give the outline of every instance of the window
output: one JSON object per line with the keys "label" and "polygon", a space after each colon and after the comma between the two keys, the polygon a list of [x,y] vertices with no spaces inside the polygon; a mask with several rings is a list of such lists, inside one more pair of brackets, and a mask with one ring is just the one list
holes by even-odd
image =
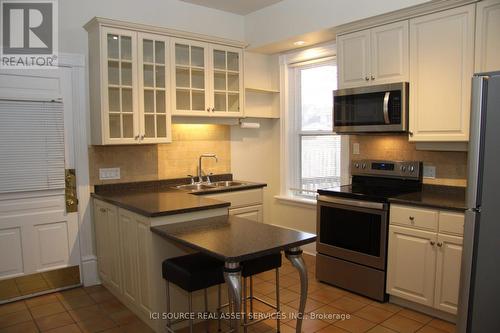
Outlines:
{"label": "window", "polygon": [[286,183],[282,187],[282,195],[296,197],[314,198],[319,188],[326,188],[342,184],[347,175],[348,153],[348,137],[336,135],[333,132],[333,90],[337,89],[337,67],[333,56],[319,60],[288,63],[286,80],[288,84],[287,93],[289,103],[286,112],[286,127],[287,135],[284,135]]}

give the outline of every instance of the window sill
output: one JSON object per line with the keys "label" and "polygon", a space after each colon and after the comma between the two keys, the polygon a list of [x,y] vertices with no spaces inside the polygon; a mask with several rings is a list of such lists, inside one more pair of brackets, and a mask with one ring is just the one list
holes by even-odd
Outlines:
{"label": "window sill", "polygon": [[311,199],[300,197],[294,196],[278,195],[273,197],[283,204],[287,204],[301,207],[313,209],[316,207],[317,201],[316,199]]}

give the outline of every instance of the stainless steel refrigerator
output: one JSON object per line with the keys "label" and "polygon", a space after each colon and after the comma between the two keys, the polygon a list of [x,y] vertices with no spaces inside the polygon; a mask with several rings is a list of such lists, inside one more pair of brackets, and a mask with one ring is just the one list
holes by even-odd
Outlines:
{"label": "stainless steel refrigerator", "polygon": [[467,207],[464,230],[464,242],[461,271],[461,282],[459,300],[457,332],[462,333],[500,332],[500,152],[500,72],[474,74],[472,88],[472,102],[470,136],[468,158],[468,184],[466,200]]}

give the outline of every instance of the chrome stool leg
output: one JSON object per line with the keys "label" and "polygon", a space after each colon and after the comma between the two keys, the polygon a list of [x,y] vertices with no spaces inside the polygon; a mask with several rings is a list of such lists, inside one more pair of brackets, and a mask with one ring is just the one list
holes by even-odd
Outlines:
{"label": "chrome stool leg", "polygon": [[250,313],[253,313],[253,278],[254,277],[250,276]]}
{"label": "chrome stool leg", "polygon": [[219,283],[218,288],[218,298],[217,313],[217,317],[218,321],[217,325],[218,331],[219,333],[221,330],[221,286]]}
{"label": "chrome stool leg", "polygon": [[276,277],[276,311],[277,315],[276,319],[277,331],[279,333],[280,331],[280,293],[279,274],[279,268],[277,268],[275,269]]}
{"label": "chrome stool leg", "polygon": [[248,327],[247,325],[248,321],[247,302],[247,280],[244,276],[242,279],[243,283],[243,301],[244,323],[244,333],[247,333],[248,331]]}
{"label": "chrome stool leg", "polygon": [[204,310],[206,318],[205,320],[206,328],[206,332],[209,333],[210,329],[210,323],[208,313],[208,299],[207,290],[205,287],[204,292]]}
{"label": "chrome stool leg", "polygon": [[193,312],[193,305],[192,298],[192,294],[190,291],[188,298],[188,311],[190,316],[189,323],[189,332],[192,333],[193,333],[193,319],[191,316]]}
{"label": "chrome stool leg", "polygon": [[170,281],[166,280],[166,309],[167,313],[166,326],[167,327],[166,331],[169,332],[170,332],[171,328],[171,323],[169,318],[170,312],[170,297],[169,286],[169,282]]}

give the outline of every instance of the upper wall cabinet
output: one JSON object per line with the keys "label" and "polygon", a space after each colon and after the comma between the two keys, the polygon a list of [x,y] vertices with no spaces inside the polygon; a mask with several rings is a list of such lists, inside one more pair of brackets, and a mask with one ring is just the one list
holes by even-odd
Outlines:
{"label": "upper wall cabinet", "polygon": [[410,111],[409,124],[411,141],[467,141],[469,137],[469,127],[471,84],[474,64],[474,28],[475,4],[461,7],[423,16],[410,20]]}
{"label": "upper wall cabinet", "polygon": [[99,145],[171,143],[171,115],[210,117],[243,117],[243,73],[242,44],[231,41],[203,36],[156,27],[99,18],[94,18],[84,27],[88,30],[89,44],[89,85],[90,93],[92,144]]}
{"label": "upper wall cabinet", "polygon": [[339,88],[357,87],[375,84],[381,84],[397,82],[408,81],[408,21],[402,21],[370,29],[338,36],[337,39],[337,49],[338,47],[337,59],[339,66]]}
{"label": "upper wall cabinet", "polygon": [[168,82],[169,64],[167,51],[169,44],[168,37],[157,35],[145,34],[123,29],[97,26],[89,32],[90,62],[90,86],[92,130],[92,144],[98,145],[115,144],[165,143],[171,141],[170,124],[170,94]]}
{"label": "upper wall cabinet", "polygon": [[496,71],[500,70],[500,39],[498,35],[500,31],[500,0],[486,0],[478,3],[476,13],[476,42],[475,65],[475,71],[479,72]]}
{"label": "upper wall cabinet", "polygon": [[173,114],[184,116],[205,116],[240,117],[244,114],[241,105],[243,90],[242,59],[242,50],[237,48],[211,45],[207,43],[178,39],[174,39],[172,49],[173,67],[175,67],[172,77],[175,87],[174,105]]}

